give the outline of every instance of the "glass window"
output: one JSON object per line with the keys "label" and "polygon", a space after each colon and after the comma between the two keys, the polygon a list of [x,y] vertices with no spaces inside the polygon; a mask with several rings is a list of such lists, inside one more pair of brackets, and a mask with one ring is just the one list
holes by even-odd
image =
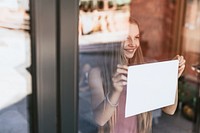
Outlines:
{"label": "glass window", "polygon": [[30,105],[29,104],[30,97],[32,90],[31,75],[28,70],[31,65],[31,48],[29,30],[30,29],[29,22],[30,18],[29,13],[29,0],[10,1],[12,0],[2,0],[0,3],[0,37],[1,35],[0,42],[0,89],[1,93],[0,94],[0,132],[7,133],[29,133],[30,129],[29,112]]}
{"label": "glass window", "polygon": [[200,97],[199,93],[200,85],[200,69],[200,41],[199,37],[200,33],[200,2],[197,0],[187,0],[186,4],[185,19],[184,25],[183,30],[184,28],[183,35],[183,45],[182,50],[187,60],[185,73],[181,80],[180,81],[179,86],[180,90],[180,101],[182,108],[182,115],[183,115],[185,119],[189,120],[190,122],[194,122],[193,129],[192,127],[193,132],[195,132],[199,133],[200,131],[200,118],[199,103]]}
{"label": "glass window", "polygon": [[[81,0],[79,4],[79,64],[79,132],[82,133],[112,133],[122,132],[127,133],[148,132],[159,133],[165,130],[168,132],[192,132],[194,121],[187,118],[191,115],[194,118],[196,103],[197,86],[198,80],[185,80],[197,78],[191,68],[192,64],[198,64],[199,56],[199,50],[194,48],[194,53],[187,52],[190,43],[187,43],[186,37],[182,38],[183,33],[185,35],[185,30],[190,24],[190,20],[186,17],[186,21],[182,19],[188,12],[188,3],[192,2],[188,0],[187,4],[183,1],[147,1],[143,0],[139,1],[121,0],[122,1],[109,0],[105,1],[101,0]],[[179,68],[178,89],[176,93],[175,104],[169,107],[171,112],[167,111],[166,108],[160,108],[139,114],[125,119],[126,90],[127,72],[128,67],[134,65],[164,61],[176,58],[176,55],[179,55]],[[187,5],[186,14],[184,4]],[[199,23],[197,16],[195,23]],[[183,111],[190,110],[187,114]],[[194,0],[193,3],[200,4]],[[191,55],[195,57],[190,60]],[[189,105],[187,98],[189,98]],[[190,96],[185,95],[190,94]]]}
{"label": "glass window", "polygon": [[[112,63],[117,63],[117,58],[113,60],[113,54],[118,54],[120,45],[122,40],[127,36],[128,30],[130,11],[129,5],[131,1],[105,1],[101,0],[97,1],[86,1],[82,0],[84,1],[80,1],[79,32],[79,48],[80,46],[79,56],[80,60],[79,65],[79,131],[83,133],[98,132],[99,128],[94,119],[94,107],[93,98],[95,93],[91,89],[89,81],[89,76],[91,76],[91,71],[101,68],[106,71],[111,71],[112,67],[117,66],[109,62],[113,61]],[[100,98],[98,102],[100,103],[102,99]]]}

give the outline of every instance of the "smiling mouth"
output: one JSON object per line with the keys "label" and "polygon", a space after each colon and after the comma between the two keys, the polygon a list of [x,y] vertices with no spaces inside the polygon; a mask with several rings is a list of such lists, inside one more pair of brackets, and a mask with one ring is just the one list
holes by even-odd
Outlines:
{"label": "smiling mouth", "polygon": [[130,49],[132,50],[125,50],[128,52],[133,52],[135,50]]}
{"label": "smiling mouth", "polygon": [[125,51],[130,52],[134,52],[135,49],[124,49]]}

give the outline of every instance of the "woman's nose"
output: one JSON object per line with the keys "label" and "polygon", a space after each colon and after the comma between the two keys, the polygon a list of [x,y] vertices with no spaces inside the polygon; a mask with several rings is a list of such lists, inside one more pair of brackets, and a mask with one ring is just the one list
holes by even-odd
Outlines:
{"label": "woman's nose", "polygon": [[135,41],[131,41],[133,42],[129,43],[129,46],[132,47],[136,46],[136,42]]}

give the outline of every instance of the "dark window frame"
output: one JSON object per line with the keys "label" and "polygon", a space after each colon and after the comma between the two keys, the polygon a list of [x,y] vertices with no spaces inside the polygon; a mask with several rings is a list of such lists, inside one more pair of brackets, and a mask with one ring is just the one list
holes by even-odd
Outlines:
{"label": "dark window frame", "polygon": [[79,9],[78,5],[79,1],[75,0],[30,0],[31,30],[30,32],[31,36],[31,44],[32,64],[31,68],[32,78],[32,85],[33,89],[31,104],[32,104],[31,111],[31,132],[34,133],[74,133],[78,132],[78,63],[78,17]]}
{"label": "dark window frame", "polygon": [[57,107],[56,109],[57,103],[57,62],[56,64],[57,58],[57,53],[56,49],[57,39],[57,23],[56,14],[57,6],[56,0],[30,0],[30,5],[31,27],[31,44],[32,64],[31,68],[32,72],[32,99],[31,104],[32,102],[31,119],[31,132],[36,133],[56,133],[57,129]]}
{"label": "dark window frame", "polygon": [[79,9],[79,5],[78,7],[79,1],[77,0],[60,0],[59,7],[59,11],[60,17],[59,22],[60,36],[59,41],[60,39],[60,50],[59,54],[60,58],[60,104],[61,108],[60,112],[61,120],[61,133],[67,133],[65,132],[74,133],[78,133],[78,57],[79,53],[78,46],[78,27]]}

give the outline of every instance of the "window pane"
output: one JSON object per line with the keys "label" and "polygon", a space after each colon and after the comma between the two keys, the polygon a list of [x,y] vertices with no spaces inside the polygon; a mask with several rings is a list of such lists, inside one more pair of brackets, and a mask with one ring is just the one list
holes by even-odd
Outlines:
{"label": "window pane", "polygon": [[21,0],[17,1],[9,0],[2,0],[0,3],[0,47],[0,91],[1,89],[0,98],[0,132],[7,133],[29,133],[29,109],[30,107],[29,102],[29,98],[32,92],[31,75],[28,70],[31,64],[31,50],[29,30],[30,28],[29,23],[30,17],[28,13],[29,11],[29,0]]}
{"label": "window pane", "polygon": [[[193,67],[199,64],[200,55],[199,43],[197,35],[199,36],[199,2],[196,0],[181,1],[167,0],[162,1],[128,0],[115,1],[111,0],[104,1],[102,0],[81,0],[79,4],[80,9],[79,22],[79,110],[79,131],[82,133],[90,133],[103,132],[108,133],[115,132],[136,132],[149,131],[155,133],[160,133],[165,130],[168,132],[192,132],[196,120],[199,119],[198,112],[195,111],[199,105],[197,105],[198,97],[197,98],[199,81],[197,72],[195,72]],[[173,110],[175,115],[168,115],[160,108],[153,110],[148,113],[138,114],[135,118],[131,117],[130,121],[124,118],[126,91],[126,84],[121,88],[116,88],[116,82],[121,83],[126,80],[127,73],[125,72],[128,68],[123,68],[119,73],[124,76],[116,78],[117,64],[121,64],[128,66],[144,63],[148,63],[172,60],[177,54],[182,55],[186,60],[185,69],[178,81],[178,89],[177,93],[179,96],[177,102],[178,105]],[[147,120],[146,125],[141,126],[142,120]],[[118,96],[115,90],[120,91]],[[135,53],[133,48],[137,49]],[[132,26],[136,23],[136,27]],[[135,57],[131,59],[128,57]]]}
{"label": "window pane", "polygon": [[[88,79],[91,71],[101,67],[106,70],[110,70],[111,66],[107,69],[106,65],[110,64],[109,62],[113,60],[113,64],[117,62],[117,60],[114,61],[113,54],[117,54],[117,50],[119,49],[122,40],[127,36],[128,30],[130,11],[129,5],[130,1],[129,0],[119,1],[86,1],[82,0],[84,1],[80,1],[79,32],[79,45],[80,49],[79,54],[80,60],[79,65],[80,63],[79,70],[79,131],[83,133],[93,133],[98,132],[99,128],[94,119],[94,108],[92,105],[92,98],[94,95],[90,86],[88,83]],[[110,130],[105,129],[106,133]]]}

